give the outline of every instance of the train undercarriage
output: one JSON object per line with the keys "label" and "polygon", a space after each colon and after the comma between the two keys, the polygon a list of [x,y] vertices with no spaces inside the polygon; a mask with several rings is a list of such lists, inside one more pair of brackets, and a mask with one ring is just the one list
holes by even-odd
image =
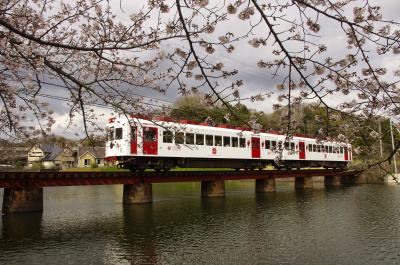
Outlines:
{"label": "train undercarriage", "polygon": [[163,157],[144,157],[118,157],[118,167],[131,170],[132,171],[142,171],[146,169],[153,169],[157,171],[167,171],[175,167],[188,168],[232,168],[236,170],[242,169],[247,170],[263,169],[269,165],[273,166],[277,169],[295,169],[319,167],[330,168],[344,168],[347,166],[347,162],[339,161],[320,161],[298,160],[290,160],[280,161],[256,159],[224,159],[220,158],[216,159],[208,158],[185,158]]}

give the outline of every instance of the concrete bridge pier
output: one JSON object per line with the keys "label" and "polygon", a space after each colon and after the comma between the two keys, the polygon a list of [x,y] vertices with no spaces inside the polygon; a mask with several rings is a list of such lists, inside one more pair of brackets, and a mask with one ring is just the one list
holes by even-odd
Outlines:
{"label": "concrete bridge pier", "polygon": [[276,185],[275,178],[268,178],[266,179],[256,179],[256,184],[255,188],[257,193],[274,192],[276,191]]}
{"label": "concrete bridge pier", "polygon": [[202,181],[201,184],[201,196],[204,197],[224,197],[225,195],[225,187],[224,180],[215,180],[213,181]]}
{"label": "concrete bridge pier", "polygon": [[312,189],[313,187],[313,178],[311,177],[296,177],[295,180],[295,189]]}
{"label": "concrete bridge pier", "polygon": [[325,187],[338,187],[342,186],[342,177],[340,176],[325,176],[324,179],[324,183]]}
{"label": "concrete bridge pier", "polygon": [[138,183],[136,184],[125,184],[123,190],[123,203],[126,204],[134,204],[147,203],[151,203],[152,201],[152,184],[144,183]]}
{"label": "concrete bridge pier", "polygon": [[38,188],[5,188],[4,190],[2,212],[3,214],[41,211],[43,210],[43,188]]}

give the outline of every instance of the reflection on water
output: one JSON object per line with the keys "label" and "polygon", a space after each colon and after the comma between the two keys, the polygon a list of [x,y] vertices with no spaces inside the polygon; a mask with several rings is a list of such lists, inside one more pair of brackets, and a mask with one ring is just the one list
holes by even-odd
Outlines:
{"label": "reflection on water", "polygon": [[30,238],[35,238],[40,237],[40,233],[42,218],[42,212],[36,212],[34,213],[12,214],[2,216],[2,227],[3,225],[2,234],[2,240],[6,240],[12,242],[24,240]]}
{"label": "reflection on water", "polygon": [[396,264],[400,263],[398,251],[400,244],[400,187],[392,187],[375,185],[328,189],[321,187],[306,191],[294,191],[292,183],[278,183],[278,193],[254,194],[254,181],[230,182],[226,185],[227,194],[225,198],[200,199],[200,185],[196,183],[154,185],[155,203],[143,205],[122,205],[122,186],[111,186],[52,188],[45,189],[44,212],[3,216],[0,222],[0,264]]}

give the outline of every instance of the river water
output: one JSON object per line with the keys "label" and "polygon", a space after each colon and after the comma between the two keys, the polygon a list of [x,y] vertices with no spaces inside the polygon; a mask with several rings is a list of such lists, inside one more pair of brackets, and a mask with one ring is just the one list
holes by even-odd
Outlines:
{"label": "river water", "polygon": [[153,185],[154,204],[122,206],[122,186],[61,187],[44,189],[44,212],[3,216],[0,222],[0,264],[261,264],[400,264],[400,187],[379,185],[354,186],[335,189],[325,189],[321,184],[311,191],[295,192],[292,183],[278,183],[276,194],[255,195],[253,181],[226,182],[226,198],[200,199],[200,183],[166,184]]}

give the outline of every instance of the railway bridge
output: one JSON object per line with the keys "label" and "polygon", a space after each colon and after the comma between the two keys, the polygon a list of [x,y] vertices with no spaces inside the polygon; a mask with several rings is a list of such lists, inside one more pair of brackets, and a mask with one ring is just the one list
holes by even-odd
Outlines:
{"label": "railway bridge", "polygon": [[225,180],[244,180],[255,179],[255,189],[256,193],[275,192],[276,188],[275,180],[278,178],[295,178],[295,189],[313,189],[313,177],[322,176],[326,187],[336,187],[346,184],[351,184],[358,183],[359,179],[360,171],[330,169],[310,169],[306,170],[270,170],[248,171],[179,171],[157,172],[50,172],[46,171],[36,172],[0,172],[0,188],[4,188],[2,214],[22,212],[43,211],[43,187],[62,186],[103,185],[108,185],[123,184],[123,203],[127,204],[142,203],[148,203],[152,202],[152,183],[201,182],[201,197],[218,197],[225,196]]}

